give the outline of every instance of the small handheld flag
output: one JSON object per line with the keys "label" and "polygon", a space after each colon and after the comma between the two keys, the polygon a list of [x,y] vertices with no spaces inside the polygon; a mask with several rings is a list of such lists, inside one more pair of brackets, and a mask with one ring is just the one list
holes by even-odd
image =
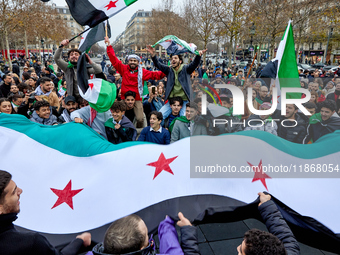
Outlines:
{"label": "small handheld flag", "polygon": [[188,52],[194,54],[199,55],[199,52],[197,51],[197,47],[196,45],[192,43],[188,43],[172,35],[168,35],[153,45],[152,47],[154,47],[158,44],[159,44],[164,47],[167,51],[168,55],[172,54],[176,55],[186,53]]}

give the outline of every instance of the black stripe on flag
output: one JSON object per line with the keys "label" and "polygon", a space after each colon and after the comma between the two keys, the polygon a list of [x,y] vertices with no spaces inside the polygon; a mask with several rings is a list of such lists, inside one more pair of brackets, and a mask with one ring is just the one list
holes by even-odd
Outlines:
{"label": "black stripe on flag", "polygon": [[[105,25],[106,27],[106,22],[102,22],[90,30],[87,34],[82,45],[80,46],[79,50],[82,51],[82,52],[87,50],[88,49],[97,42],[100,41],[104,40],[105,35],[106,37]],[[107,24],[107,32],[109,39],[111,36],[111,29],[109,24]]]}
{"label": "black stripe on flag", "polygon": [[[263,222],[260,214],[258,210],[259,197],[253,202],[248,204],[229,197],[216,195],[195,195],[189,196],[179,197],[163,201],[150,206],[135,213],[143,219],[147,226],[150,234],[156,234],[159,223],[164,220],[165,214],[178,221],[178,212],[181,211],[195,225],[214,223],[226,223],[235,222],[248,219],[256,219]],[[334,233],[319,222],[312,218],[300,215],[274,197],[272,195],[272,199],[275,203],[298,241],[315,248],[339,254],[340,240],[340,235]],[[54,246],[64,244],[73,239],[77,233],[71,234],[50,234],[42,233]],[[111,223],[106,225],[90,230],[93,242],[102,242],[106,231]]]}
{"label": "black stripe on flag", "polygon": [[87,25],[91,27],[94,27],[104,20],[108,19],[108,16],[102,11],[95,8],[89,1],[85,0],[66,0],[67,3],[69,7],[71,14],[73,17],[77,22],[78,23],[83,26]]}
{"label": "black stripe on flag", "polygon": [[87,61],[85,53],[81,53],[83,54],[78,58],[77,69],[77,80],[78,86],[82,91],[84,95],[89,87],[88,82],[88,80],[89,78],[87,70]]}

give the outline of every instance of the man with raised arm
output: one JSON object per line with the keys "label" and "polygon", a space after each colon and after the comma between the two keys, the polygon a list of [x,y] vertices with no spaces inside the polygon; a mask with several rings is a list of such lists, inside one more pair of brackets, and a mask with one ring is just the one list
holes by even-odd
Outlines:
{"label": "man with raised arm", "polygon": [[[69,45],[69,40],[64,40],[60,43],[62,47],[58,48],[54,55],[54,59],[59,68],[66,74],[64,76],[66,81],[67,87],[67,96],[74,96],[78,100],[80,97],[77,84],[77,65],[78,59],[82,52],[77,49],[70,49],[67,54],[68,56],[68,62],[62,59],[63,47]],[[92,67],[87,68],[88,74],[101,74],[102,70],[100,65],[93,62],[87,54],[86,54],[88,62]]]}
{"label": "man with raised arm", "polygon": [[149,71],[142,68],[141,63],[140,57],[134,54],[128,56],[128,64],[126,65],[121,62],[116,56],[113,48],[110,44],[109,38],[105,36],[105,42],[108,46],[107,47],[107,53],[112,64],[122,77],[121,92],[121,99],[125,100],[125,92],[132,91],[136,93],[134,109],[135,114],[137,121],[136,129],[143,127],[143,105],[142,101],[144,81],[153,80],[160,80],[166,76],[160,71]]}
{"label": "man with raised arm", "polygon": [[[165,88],[165,101],[174,97],[181,97],[183,100],[183,106],[180,112],[180,116],[185,116],[186,105],[190,99],[191,83],[191,79],[190,75],[193,73],[200,63],[201,57],[207,50],[199,51],[199,55],[196,56],[191,64],[185,65],[183,63],[183,55],[170,55],[171,60],[171,64],[170,66],[160,63],[156,55],[155,49],[148,45],[146,50],[151,54],[153,63],[154,63],[155,67],[162,71],[167,77],[167,82]],[[172,110],[171,110],[169,102],[160,109],[160,112],[163,114],[163,118],[166,119],[170,114]]]}

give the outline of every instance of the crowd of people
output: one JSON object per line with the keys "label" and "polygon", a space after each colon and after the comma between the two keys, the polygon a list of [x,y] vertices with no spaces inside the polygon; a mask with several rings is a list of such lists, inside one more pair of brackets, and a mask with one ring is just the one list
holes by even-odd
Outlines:
{"label": "crowd of people", "polygon": [[[101,65],[94,62],[87,56],[88,65],[87,70],[89,77],[99,77],[108,81],[117,88],[117,98],[107,112],[97,112],[79,93],[77,73],[77,62],[82,53],[76,49],[69,50],[67,62],[62,56],[63,49],[70,41],[64,40],[54,56],[57,69],[49,60],[44,66],[38,61],[33,65],[28,61],[21,74],[15,67],[11,70],[3,70],[0,88],[0,114],[20,114],[34,122],[44,125],[60,125],[71,122],[87,125],[114,145],[129,141],[143,141],[161,144],[170,144],[189,136],[206,135],[218,135],[246,130],[261,130],[295,143],[313,143],[321,137],[340,129],[340,73],[323,72],[317,69],[311,73],[300,73],[300,85],[311,92],[311,99],[303,106],[312,114],[308,117],[300,112],[296,105],[290,104],[286,105],[286,114],[282,116],[280,109],[269,115],[255,115],[251,110],[267,110],[272,107],[273,97],[273,88],[261,76],[262,69],[260,65],[250,77],[234,65],[226,67],[203,62],[202,57],[206,50],[202,50],[193,59],[184,61],[183,56],[179,54],[171,54],[168,60],[159,58],[151,46],[146,47],[152,58],[142,60],[138,55],[130,55],[122,60],[117,57],[108,39],[105,38],[110,65]],[[59,253],[39,234],[17,232],[12,224],[21,208],[18,203],[22,190],[12,181],[10,173],[0,170],[0,250],[6,254],[55,254]],[[259,211],[268,228],[270,233],[258,230],[251,230],[245,233],[243,242],[236,248],[239,254],[299,254],[299,247],[291,231],[268,194],[259,193],[260,198]],[[108,229],[103,242],[94,247],[93,254],[154,254],[154,241],[148,237],[148,230],[142,219],[134,214],[115,221]],[[181,227],[182,239],[179,244],[175,226],[175,221],[168,216],[160,223],[158,231],[160,239],[160,254],[199,254],[196,229],[183,214],[179,212],[177,225]],[[243,93],[245,100],[251,91],[252,105],[248,105],[248,100],[244,101],[244,115],[233,114],[233,95],[228,88],[217,88],[221,84],[228,84],[239,88]],[[91,243],[91,233],[83,233],[61,251],[60,254],[76,254],[82,245],[87,246]],[[202,98],[207,99],[207,108],[203,109]]]}
{"label": "crowd of people", "polygon": [[[272,106],[272,86],[261,77],[262,69],[260,65],[249,76],[234,64],[230,67],[214,65],[208,59],[205,64],[201,57],[206,51],[202,51],[192,59],[174,54],[167,59],[159,58],[152,47],[147,48],[152,58],[141,58],[136,55],[129,55],[121,60],[117,57],[112,47],[108,45],[107,52],[110,64],[101,65],[93,62],[88,55],[88,75],[106,79],[117,87],[117,98],[109,111],[103,113],[95,112],[79,94],[77,83],[77,62],[81,52],[76,49],[69,50],[67,62],[62,56],[64,48],[59,48],[53,57],[57,66],[56,70],[51,61],[47,61],[43,67],[39,60],[34,63],[27,61],[20,76],[20,69],[14,65],[12,70],[8,70],[1,76],[0,95],[0,112],[11,114],[22,114],[32,121],[45,125],[56,125],[74,121],[87,124],[110,142],[116,144],[128,141],[144,141],[162,144],[169,144],[189,136],[204,135],[217,135],[245,130],[262,130],[295,143],[311,143],[316,141],[322,136],[340,129],[340,82],[339,71],[335,73],[318,70],[311,72],[300,72],[300,83],[302,88],[308,89],[311,93],[311,99],[303,105],[312,115],[308,116],[301,113],[296,105],[286,105],[286,115],[281,115],[281,110],[276,110],[272,115],[255,115],[251,110],[269,110]],[[245,100],[245,110],[243,115],[233,114],[233,95],[229,89],[216,87],[220,84],[226,84],[235,86],[242,90],[246,99],[251,88],[252,106]],[[202,115],[202,95],[207,95],[208,108]],[[224,109],[213,110],[212,104]],[[64,40],[60,45],[67,46],[69,41]],[[106,38],[108,44],[110,39]]]}

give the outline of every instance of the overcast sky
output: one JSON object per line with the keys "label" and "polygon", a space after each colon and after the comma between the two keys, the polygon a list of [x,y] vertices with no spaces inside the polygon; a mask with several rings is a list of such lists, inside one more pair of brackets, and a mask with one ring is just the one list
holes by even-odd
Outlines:
{"label": "overcast sky", "polygon": [[[139,0],[127,8],[111,18],[109,20],[111,28],[111,34],[112,36],[110,41],[113,42],[118,35],[125,30],[126,25],[128,21],[129,21],[131,17],[136,11],[144,9],[146,11],[151,11],[152,8],[157,7],[161,0]],[[65,0],[50,0],[52,1],[49,1],[54,3],[58,6],[67,6]],[[175,3],[179,3],[182,1],[180,0],[174,0]]]}

